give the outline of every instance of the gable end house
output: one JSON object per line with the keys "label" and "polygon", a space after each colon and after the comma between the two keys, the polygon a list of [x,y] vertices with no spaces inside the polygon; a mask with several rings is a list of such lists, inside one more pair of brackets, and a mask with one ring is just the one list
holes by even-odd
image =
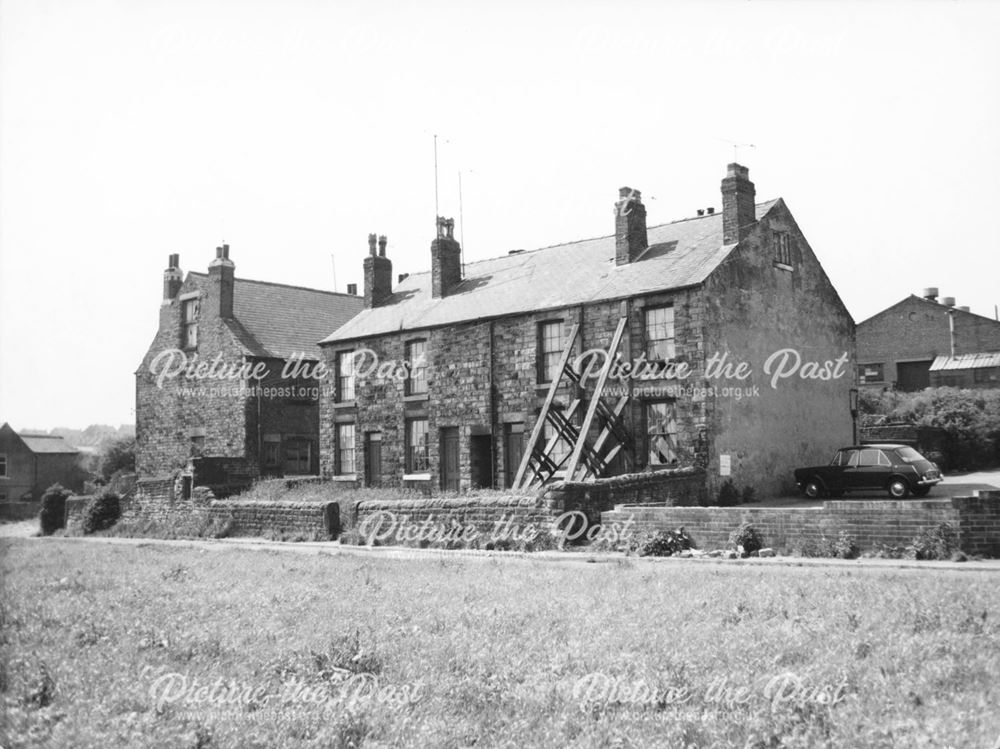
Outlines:
{"label": "gable end house", "polygon": [[[141,476],[164,475],[186,467],[190,458],[201,458],[204,484],[238,486],[259,477],[318,473],[318,390],[322,383],[311,377],[282,377],[282,371],[288,362],[319,362],[321,354],[316,342],[360,311],[364,300],[353,295],[237,278],[227,245],[218,248],[207,273],[181,273],[178,254],[170,255],[165,273],[158,331],[136,374],[136,424],[137,470]],[[215,363],[215,376],[189,378],[183,366]]]}
{"label": "gable end house", "polygon": [[[370,241],[370,257],[366,258],[366,308],[321,342],[325,357],[339,385],[321,398],[322,475],[363,485],[411,485],[432,491],[511,486],[559,372],[560,355],[570,346],[570,361],[593,349],[609,350],[617,337],[620,359],[688,367],[685,379],[612,379],[601,396],[625,394],[621,414],[623,446],[600,470],[601,475],[692,465],[707,467],[710,492],[726,478],[761,491],[791,490],[792,468],[824,460],[852,437],[848,393],[853,381],[854,323],[782,199],[757,203],[747,168],[732,163],[722,184],[723,211],[705,210],[691,218],[648,227],[640,192],[623,187],[615,206],[615,234],[465,264],[463,270],[451,220],[440,219],[431,248],[431,271],[402,277],[391,289],[391,260]],[[553,393],[552,404],[580,429],[596,388],[596,376],[579,390],[568,380]],[[773,388],[763,365],[778,351],[793,349],[799,365]],[[538,431],[560,469],[572,464],[574,448],[547,424]],[[745,361],[751,372],[720,377],[719,369]],[[599,417],[590,422],[592,442],[599,442]],[[786,352],[783,371],[792,371],[794,356]],[[579,394],[583,405],[572,410]]]}

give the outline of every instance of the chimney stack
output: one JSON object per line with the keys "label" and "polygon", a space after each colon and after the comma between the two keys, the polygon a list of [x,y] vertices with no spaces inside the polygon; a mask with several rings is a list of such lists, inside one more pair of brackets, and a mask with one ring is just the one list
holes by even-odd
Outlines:
{"label": "chimney stack", "polygon": [[170,254],[168,258],[168,268],[164,271],[163,286],[163,304],[169,304],[178,294],[183,282],[182,273],[179,266],[179,254]]}
{"label": "chimney stack", "polygon": [[749,169],[737,163],[730,163],[727,169],[727,176],[722,180],[721,187],[723,202],[723,240],[725,244],[732,244],[742,241],[751,231],[756,223],[755,204],[755,186],[749,179]]}
{"label": "chimney stack", "polygon": [[461,246],[454,238],[454,218],[437,217],[436,221],[437,231],[437,236],[431,243],[432,265],[432,298],[443,298],[453,291],[462,280]]}
{"label": "chimney stack", "polygon": [[234,281],[235,265],[229,258],[229,244],[224,244],[216,249],[216,257],[209,265],[209,306],[217,310],[220,318],[228,319],[233,317],[234,289]]}
{"label": "chimney stack", "polygon": [[646,210],[641,201],[641,192],[627,187],[621,187],[619,191],[619,199],[615,205],[616,267],[633,262],[648,246],[646,222]]}
{"label": "chimney stack", "polygon": [[[385,254],[387,239],[385,235],[379,237],[373,233],[368,235],[369,254],[364,260],[364,304],[365,308],[377,307],[386,301],[392,292],[392,262]],[[378,252],[375,250],[378,243]]]}

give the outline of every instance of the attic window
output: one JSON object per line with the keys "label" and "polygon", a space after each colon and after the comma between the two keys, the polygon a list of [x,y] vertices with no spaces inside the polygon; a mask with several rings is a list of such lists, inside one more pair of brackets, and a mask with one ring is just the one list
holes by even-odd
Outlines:
{"label": "attic window", "polygon": [[788,270],[793,270],[792,259],[791,242],[787,232],[780,231],[772,232],[772,242],[774,250],[774,262],[776,266]]}
{"label": "attic window", "polygon": [[193,349],[197,347],[198,339],[198,330],[199,300],[196,296],[195,298],[187,299],[182,302],[182,344],[184,349]]}

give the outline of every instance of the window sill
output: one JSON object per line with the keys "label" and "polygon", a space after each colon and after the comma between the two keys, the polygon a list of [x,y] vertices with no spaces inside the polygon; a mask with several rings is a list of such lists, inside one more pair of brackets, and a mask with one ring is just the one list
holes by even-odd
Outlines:
{"label": "window sill", "polygon": [[404,402],[414,402],[429,401],[429,393],[418,393],[420,394],[404,395]]}
{"label": "window sill", "polygon": [[428,473],[419,473],[403,474],[403,481],[427,481],[431,480],[431,475],[428,471]]}
{"label": "window sill", "polygon": [[777,269],[784,270],[790,272],[794,271],[794,267],[790,265],[778,262],[779,261],[774,261],[773,266]]}
{"label": "window sill", "polygon": [[334,403],[334,409],[339,409],[356,408],[357,404],[356,400],[351,400],[349,401],[339,401]]}
{"label": "window sill", "polygon": [[358,479],[357,474],[338,474],[330,477],[330,480],[334,482],[356,482]]}

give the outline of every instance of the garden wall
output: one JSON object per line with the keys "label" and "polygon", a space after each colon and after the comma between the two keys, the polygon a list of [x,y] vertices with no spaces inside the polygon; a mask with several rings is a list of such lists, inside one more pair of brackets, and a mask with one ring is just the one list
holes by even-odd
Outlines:
{"label": "garden wall", "polygon": [[40,502],[19,502],[8,501],[4,502],[0,502],[0,520],[9,520],[14,521],[31,519],[38,516],[41,508]]}
{"label": "garden wall", "polygon": [[836,539],[841,530],[851,535],[862,550],[871,550],[881,545],[906,547],[921,530],[946,522],[957,531],[959,547],[966,553],[1000,557],[1000,491],[977,492],[977,496],[912,501],[827,501],[817,508],[715,507],[651,507],[621,505],[601,515],[603,523],[624,523],[630,520],[635,531],[652,533],[684,527],[698,549],[726,548],[730,531],[745,523],[750,523],[761,532],[766,546],[788,551],[823,538]]}

